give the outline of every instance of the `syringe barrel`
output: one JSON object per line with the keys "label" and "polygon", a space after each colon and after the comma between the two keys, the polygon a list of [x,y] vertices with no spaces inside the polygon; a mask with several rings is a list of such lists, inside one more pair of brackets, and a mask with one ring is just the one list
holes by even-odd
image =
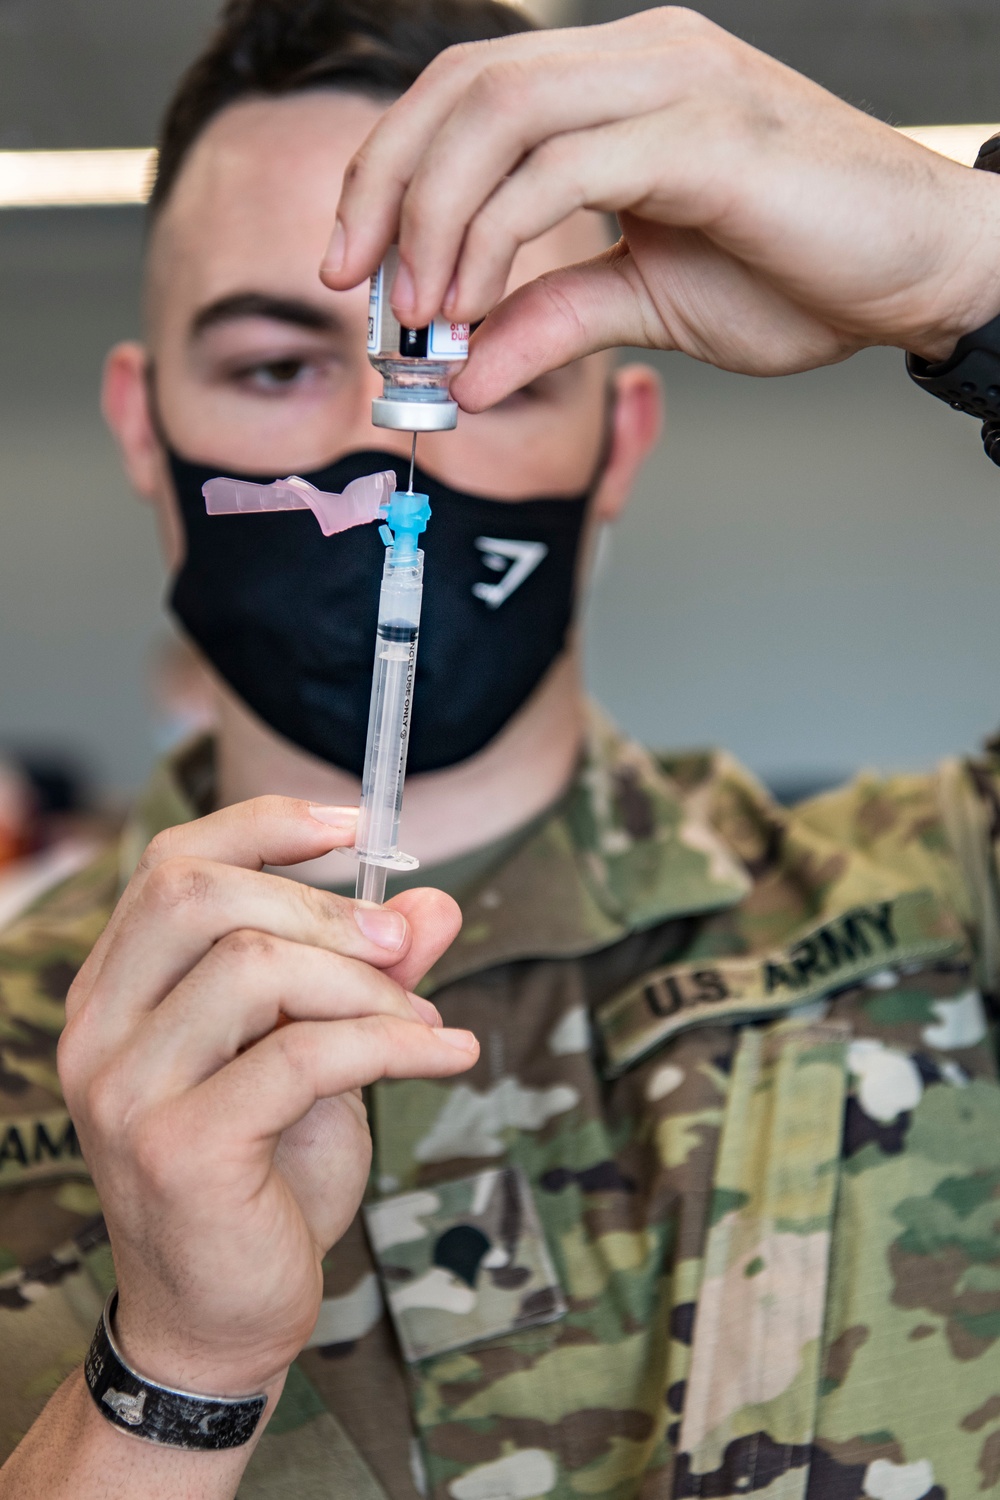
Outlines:
{"label": "syringe barrel", "polygon": [[396,546],[387,549],[381,589],[373,683],[356,849],[362,855],[386,858],[396,850],[411,717],[421,604],[424,554],[411,546],[407,556]]}

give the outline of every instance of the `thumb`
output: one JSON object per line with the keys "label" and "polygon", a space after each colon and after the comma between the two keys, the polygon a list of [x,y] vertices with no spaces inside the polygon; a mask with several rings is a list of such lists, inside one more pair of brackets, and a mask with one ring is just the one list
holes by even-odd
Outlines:
{"label": "thumb", "polygon": [[[620,243],[593,260],[550,272],[516,289],[485,320],[472,339],[468,362],[451,384],[452,395],[466,412],[481,412],[550,370],[600,350],[617,346],[666,347],[662,326],[634,269],[629,250]],[[649,327],[655,319],[658,334],[653,340]]]}
{"label": "thumb", "polygon": [[453,942],[462,925],[462,914],[457,902],[443,892],[430,888],[415,888],[400,893],[385,904],[402,913],[409,925],[411,941],[405,956],[397,965],[384,971],[407,990],[413,988]]}

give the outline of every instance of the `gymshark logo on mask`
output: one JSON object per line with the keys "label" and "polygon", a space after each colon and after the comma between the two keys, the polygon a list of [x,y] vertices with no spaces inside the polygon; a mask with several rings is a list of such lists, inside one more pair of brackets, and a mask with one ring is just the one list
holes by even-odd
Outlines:
{"label": "gymshark logo on mask", "polygon": [[547,545],[540,542],[518,541],[484,537],[477,537],[474,545],[482,552],[485,566],[494,572],[504,572],[504,576],[495,583],[476,582],[471,591],[491,609],[496,609],[506,601],[536,569],[548,553]]}

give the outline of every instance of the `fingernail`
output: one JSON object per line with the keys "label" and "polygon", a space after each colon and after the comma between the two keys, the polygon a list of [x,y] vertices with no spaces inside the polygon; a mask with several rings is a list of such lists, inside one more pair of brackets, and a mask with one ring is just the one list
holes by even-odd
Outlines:
{"label": "fingernail", "polygon": [[422,1021],[426,1024],[436,1029],[442,1027],[442,1019],[438,1010],[430,1001],[413,993],[408,993],[408,998],[413,1008]]}
{"label": "fingernail", "polygon": [[478,1044],[474,1034],[468,1031],[448,1028],[444,1028],[435,1032],[439,1038],[455,1049],[468,1053],[475,1052],[478,1048]]}
{"label": "fingernail", "polygon": [[394,952],[400,948],[406,935],[407,928],[405,920],[400,913],[392,909],[357,905],[354,909],[355,918],[358,926],[364,936],[379,946]]}
{"label": "fingernail", "polygon": [[360,810],[354,807],[317,806],[310,805],[309,810],[310,816],[317,821],[327,826],[343,831],[352,831],[356,826]]}
{"label": "fingernail", "polygon": [[408,313],[415,304],[415,288],[412,274],[404,261],[400,261],[391,296],[391,304],[397,312]]}
{"label": "fingernail", "polygon": [[346,252],[346,232],[340,219],[338,216],[324,259],[324,268],[335,275],[342,269]]}
{"label": "fingernail", "polygon": [[456,272],[451,281],[447,291],[443,302],[442,309],[445,313],[450,313],[454,309],[458,288],[458,276]]}

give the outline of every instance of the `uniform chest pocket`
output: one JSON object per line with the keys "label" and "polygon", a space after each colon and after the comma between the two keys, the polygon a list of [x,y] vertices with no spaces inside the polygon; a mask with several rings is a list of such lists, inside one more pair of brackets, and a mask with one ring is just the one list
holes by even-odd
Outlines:
{"label": "uniform chest pocket", "polygon": [[525,1174],[516,1167],[494,1167],[461,1179],[384,1198],[365,1207],[365,1223],[387,1303],[404,1358],[410,1363],[557,1320],[566,1313],[566,1305]]}

